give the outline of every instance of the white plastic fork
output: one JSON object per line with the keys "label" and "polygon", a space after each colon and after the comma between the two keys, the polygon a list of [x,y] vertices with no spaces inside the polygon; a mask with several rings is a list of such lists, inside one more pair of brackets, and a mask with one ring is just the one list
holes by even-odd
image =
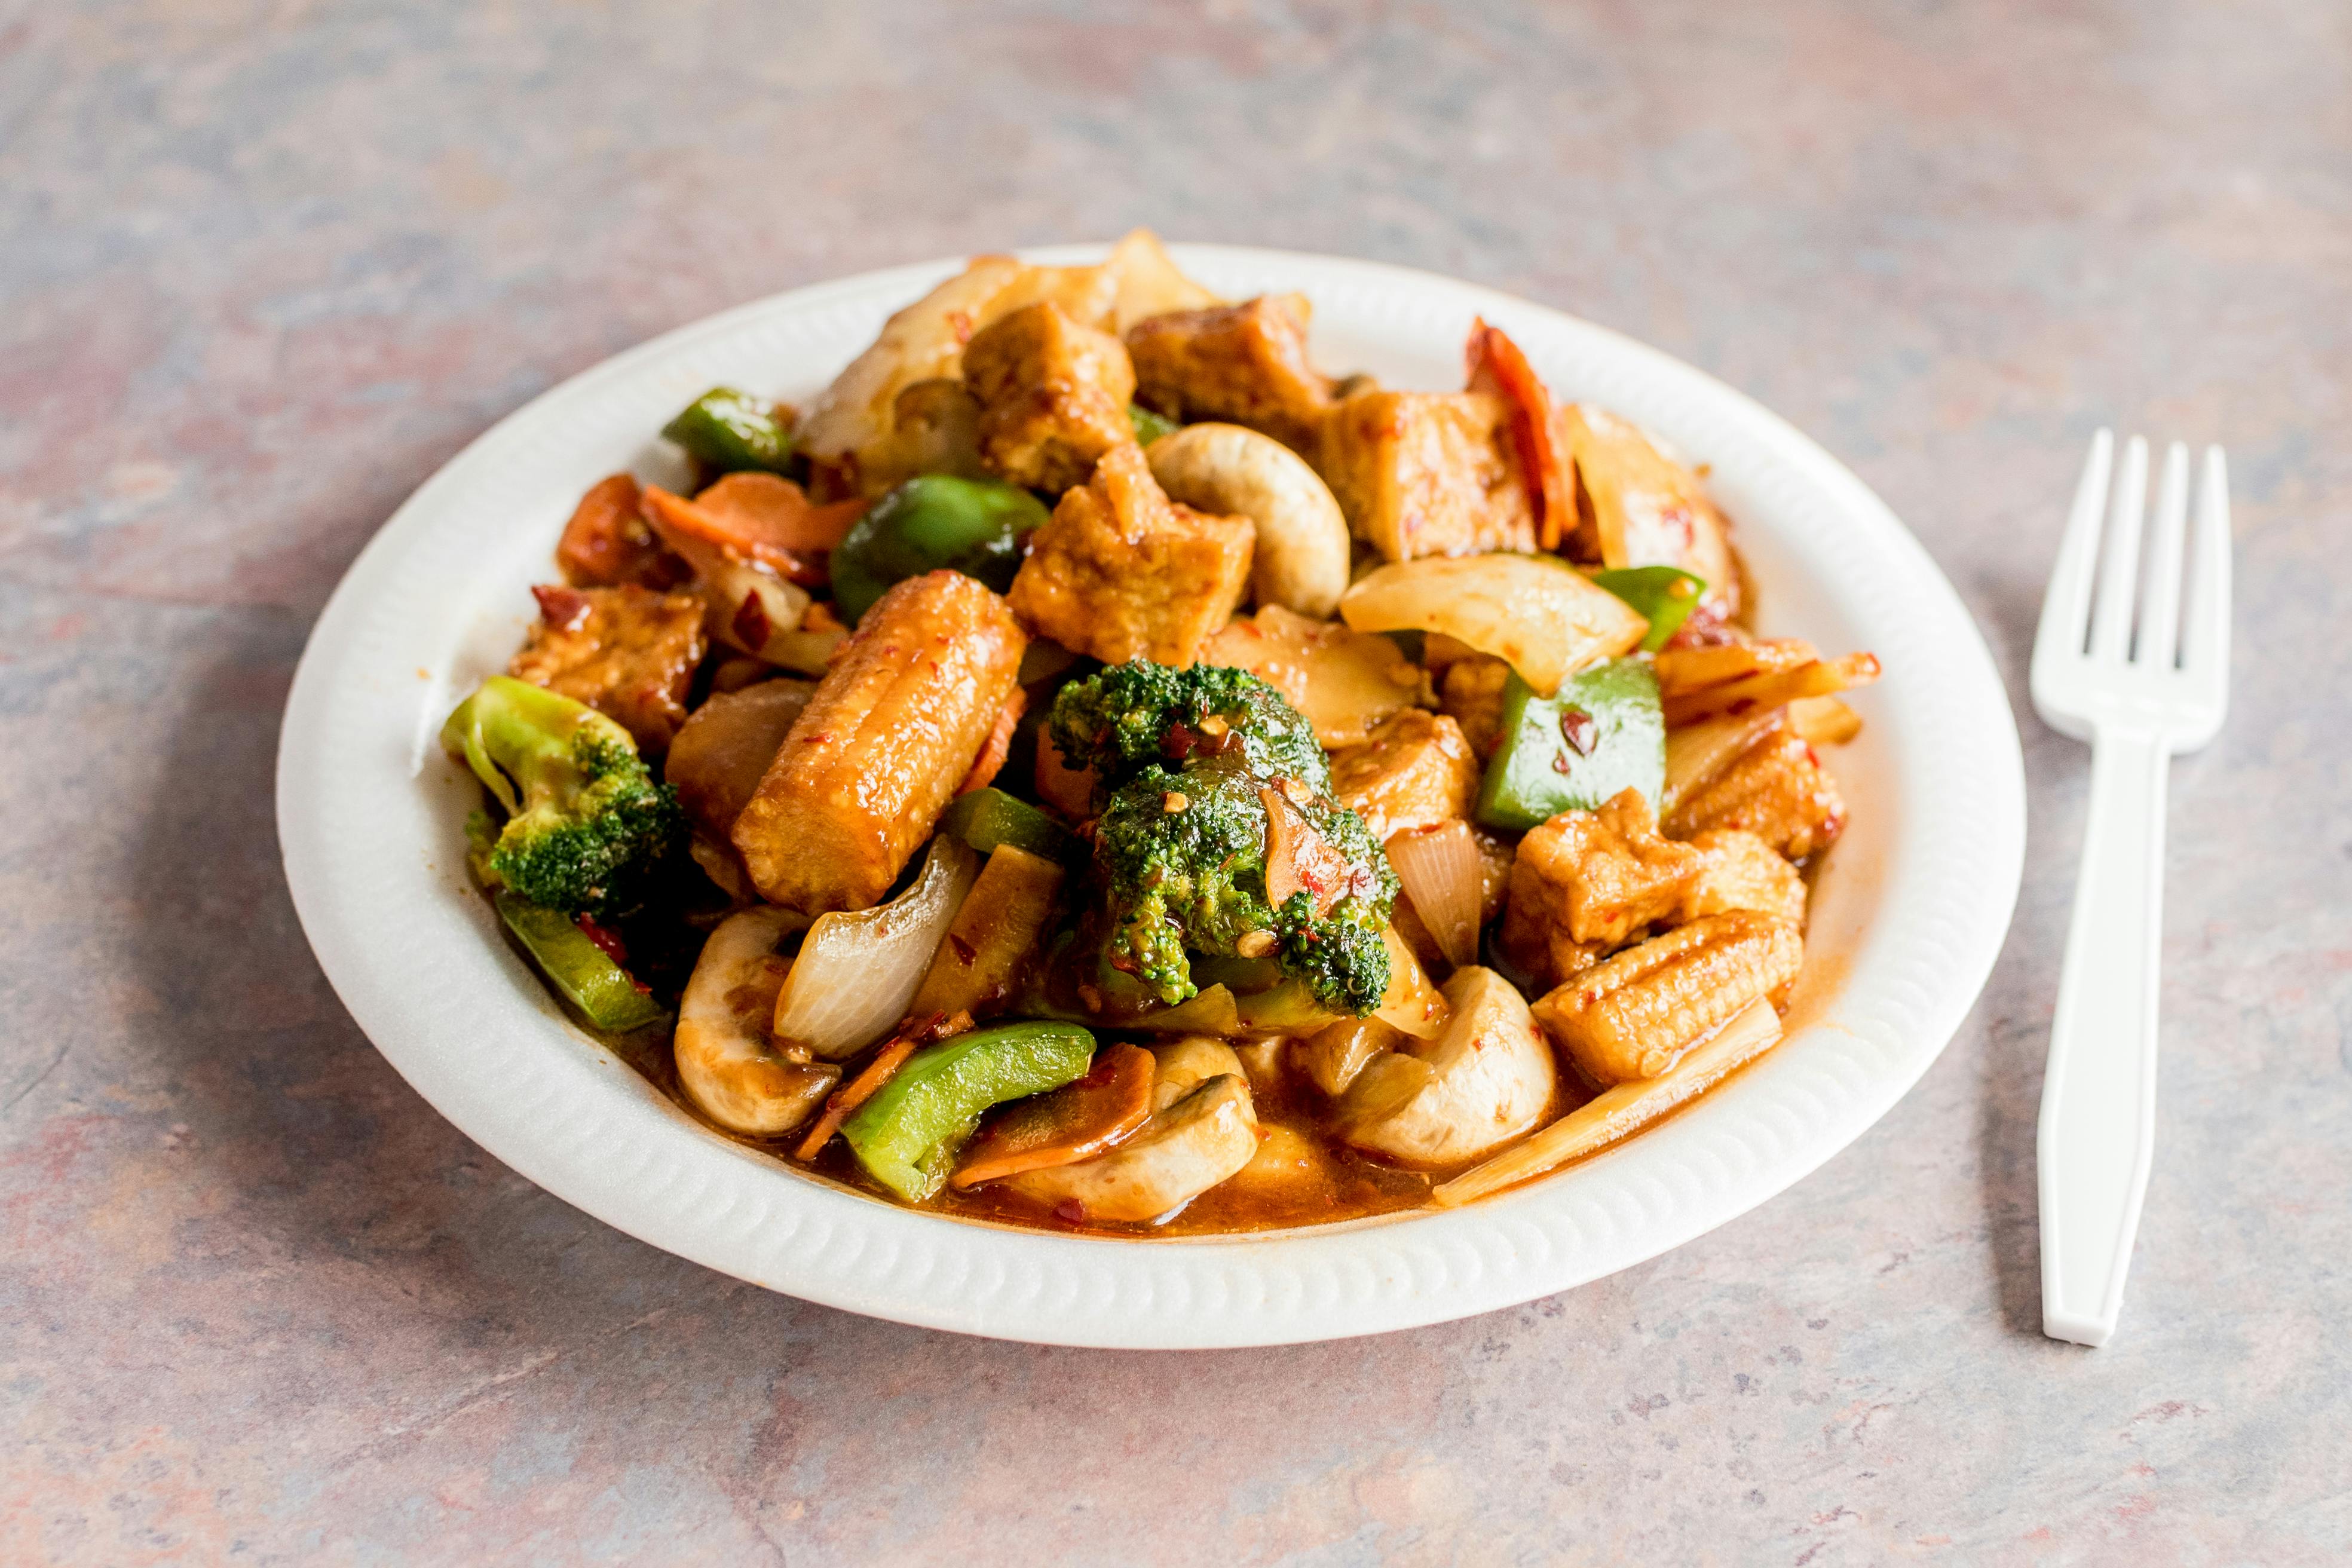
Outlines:
{"label": "white plastic fork", "polygon": [[2093,744],[2090,798],[2080,874],[2053,1018],[2039,1122],[2037,1147],[2044,1333],[2093,1347],[2105,1344],[2115,1329],[2152,1159],[2166,786],[2170,756],[2203,746],[2219,731],[2226,710],[2231,620],[2231,537],[2223,452],[2207,447],[2196,499],[2196,536],[2188,541],[2189,456],[2182,443],[2168,447],[2158,488],[2145,596],[2139,594],[2148,451],[2141,437],[2127,443],[2119,482],[2110,486],[2114,440],[2105,429],[2094,438],[2042,608],[2030,674],[2035,709],[2054,730]]}

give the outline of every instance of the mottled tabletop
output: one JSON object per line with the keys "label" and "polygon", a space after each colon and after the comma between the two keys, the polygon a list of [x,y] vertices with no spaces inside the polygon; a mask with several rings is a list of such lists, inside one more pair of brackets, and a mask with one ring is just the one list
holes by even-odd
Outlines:
{"label": "mottled tabletop", "polygon": [[[2340,1563],[2352,1538],[2352,13],[2336,2],[1531,6],[1318,3],[1081,7],[208,4],[0,6],[0,1562],[1120,1563]],[[278,716],[305,634],[342,570],[404,496],[494,419],[618,349],[729,304],[861,268],[1002,246],[1107,237],[1142,223],[1171,236],[1363,256],[1454,273],[1569,309],[1683,355],[1788,415],[1885,495],[1958,586],[2009,680],[2031,776],[2032,847],[2017,921],[1988,992],[1947,1053],[1877,1128],[1792,1192],[1649,1265],[1514,1311],[1376,1339],[1244,1353],[1110,1354],[992,1343],[866,1321],[762,1292],[620,1236],[506,1171],[423,1104],[352,1025],[308,953],[278,871],[270,781]],[[2032,718],[2022,676],[2055,530],[2087,437],[2101,423],[2228,445],[2237,500],[2240,662],[2229,729],[2173,770],[2158,1160],[2119,1339],[2094,1352],[2039,1336],[2032,1128],[2086,784],[2086,752]]]}

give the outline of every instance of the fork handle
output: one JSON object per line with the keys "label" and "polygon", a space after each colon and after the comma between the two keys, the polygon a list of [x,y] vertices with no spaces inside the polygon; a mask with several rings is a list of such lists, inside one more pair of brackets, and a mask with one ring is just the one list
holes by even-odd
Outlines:
{"label": "fork handle", "polygon": [[2044,1332],[2051,1337],[2097,1347],[2115,1331],[2153,1153],[2158,965],[2166,791],[2170,752],[2158,734],[2104,726],[2095,734],[2084,851],[2051,1037],[2038,1131],[2038,1173]]}

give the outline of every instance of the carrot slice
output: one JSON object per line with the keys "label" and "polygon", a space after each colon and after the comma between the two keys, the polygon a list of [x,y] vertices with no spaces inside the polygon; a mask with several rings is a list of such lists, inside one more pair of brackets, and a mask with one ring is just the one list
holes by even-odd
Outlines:
{"label": "carrot slice", "polygon": [[1518,346],[1505,332],[1476,319],[1465,348],[1469,390],[1498,393],[1512,405],[1511,432],[1534,514],[1540,549],[1555,552],[1576,520],[1575,478],[1553,411],[1550,395]]}
{"label": "carrot slice", "polygon": [[695,545],[714,546],[740,559],[757,563],[796,583],[814,586],[827,581],[818,552],[832,548],[865,509],[864,501],[851,501],[821,508],[811,506],[798,486],[768,474],[744,473],[727,476],[691,500],[656,486],[646,487],[643,497],[645,515],[656,532],[684,547],[680,552],[692,556]]}
{"label": "carrot slice", "polygon": [[729,474],[697,494],[694,503],[745,540],[763,542],[798,552],[829,551],[838,547],[850,528],[868,507],[860,498],[822,505],[811,502],[800,486],[770,473],[747,471]]}
{"label": "carrot slice", "polygon": [[1027,1171],[1073,1163],[1101,1152],[1149,1119],[1156,1063],[1149,1051],[1131,1044],[1118,1044],[1099,1052],[1087,1075],[1059,1089],[1019,1102],[978,1135],[950,1182],[960,1190]]}

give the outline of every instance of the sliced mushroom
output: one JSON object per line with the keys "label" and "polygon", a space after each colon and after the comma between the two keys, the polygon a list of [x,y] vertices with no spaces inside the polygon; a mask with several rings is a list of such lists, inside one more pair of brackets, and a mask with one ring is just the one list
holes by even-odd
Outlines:
{"label": "sliced mushroom", "polygon": [[730,916],[708,938],[682,997],[673,1049],[682,1088],[696,1105],[722,1127],[743,1133],[771,1137],[791,1131],[803,1121],[841,1077],[838,1066],[790,1059],[777,1051],[770,1030],[775,999],[793,962],[777,952],[786,936],[807,926],[806,917],[781,908],[765,905]]}
{"label": "sliced mushroom", "polygon": [[1003,1184],[1037,1202],[1060,1209],[1074,1204],[1087,1219],[1123,1222],[1150,1221],[1170,1215],[1194,1197],[1241,1171],[1257,1152],[1259,1139],[1251,1097],[1238,1058],[1220,1041],[1192,1036],[1155,1048],[1154,1115],[1121,1143],[1089,1161],[1013,1175]]}
{"label": "sliced mushroom", "polygon": [[1154,1112],[1163,1110],[1201,1085],[1220,1075],[1247,1076],[1239,1054],[1221,1038],[1207,1035],[1189,1035],[1158,1046],[1153,1050],[1156,1069],[1152,1102]]}
{"label": "sliced mushroom", "polygon": [[1186,426],[1152,443],[1146,455],[1154,477],[1171,499],[1200,510],[1248,517],[1256,528],[1253,588],[1258,605],[1276,605],[1317,619],[1330,619],[1349,583],[1350,541],[1345,519],[1328,485],[1303,458],[1272,437],[1238,426],[1205,422]]}
{"label": "sliced mushroom", "polygon": [[1443,988],[1454,1013],[1445,1031],[1433,1042],[1408,1041],[1396,1055],[1427,1068],[1427,1076],[1363,1070],[1349,1099],[1373,1095],[1391,1079],[1412,1089],[1401,1100],[1340,1106],[1341,1136],[1349,1143],[1410,1165],[1442,1166],[1476,1158],[1532,1128],[1554,1093],[1558,1075],[1553,1058],[1518,991],[1493,970],[1468,965],[1457,971]]}

